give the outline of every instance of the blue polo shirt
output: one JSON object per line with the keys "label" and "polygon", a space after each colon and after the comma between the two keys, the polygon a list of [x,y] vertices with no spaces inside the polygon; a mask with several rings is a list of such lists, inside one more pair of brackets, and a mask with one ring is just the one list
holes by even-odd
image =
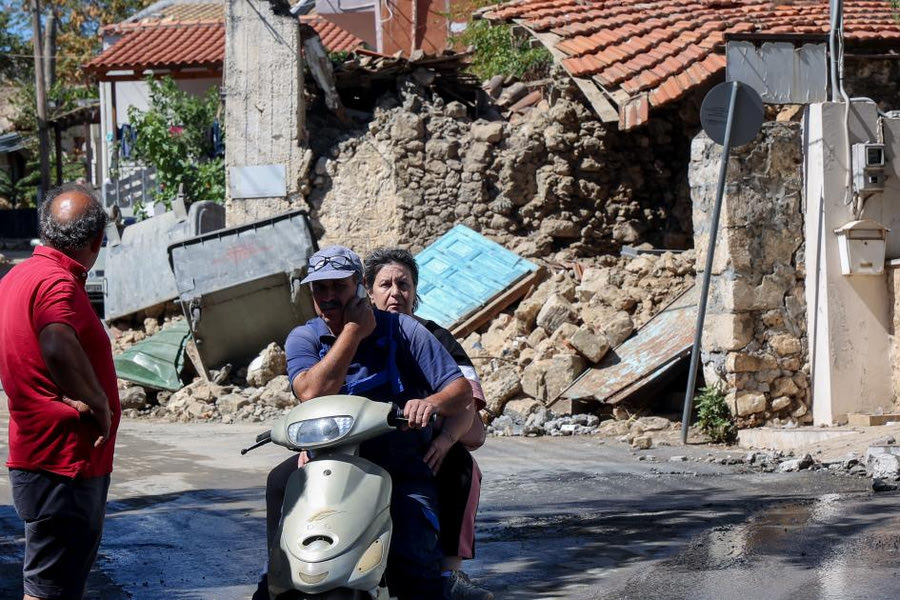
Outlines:
{"label": "blue polo shirt", "polygon": [[[374,332],[360,343],[349,367],[345,381],[340,393],[350,393],[383,402],[394,402],[403,407],[408,399],[424,398],[442,389],[448,384],[463,376],[457,364],[447,351],[425,327],[412,317],[375,310],[376,327]],[[364,443],[362,450],[363,454],[395,475],[404,472],[408,475],[421,475],[429,471],[421,460],[430,445],[431,427],[424,430],[396,431],[383,438]],[[288,376],[291,383],[297,375],[308,370],[320,361],[334,344],[336,338],[321,318],[315,318],[291,331],[285,344]]]}

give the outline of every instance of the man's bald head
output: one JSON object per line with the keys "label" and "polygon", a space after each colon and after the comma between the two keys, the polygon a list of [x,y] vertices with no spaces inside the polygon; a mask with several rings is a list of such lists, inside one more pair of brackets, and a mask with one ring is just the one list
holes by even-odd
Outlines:
{"label": "man's bald head", "polygon": [[81,184],[65,184],[50,191],[40,207],[40,232],[42,243],[65,253],[72,253],[89,247],[102,233],[108,220],[107,214],[91,189]]}

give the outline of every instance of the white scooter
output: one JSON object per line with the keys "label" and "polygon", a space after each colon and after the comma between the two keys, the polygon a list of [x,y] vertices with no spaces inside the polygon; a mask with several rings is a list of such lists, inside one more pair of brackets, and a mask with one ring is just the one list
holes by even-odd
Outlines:
{"label": "white scooter", "polygon": [[276,422],[270,431],[258,436],[257,443],[242,454],[270,441],[294,451],[313,451],[315,458],[292,474],[288,480],[277,537],[269,557],[268,586],[271,599],[388,600],[390,596],[383,582],[391,539],[390,503],[392,486],[390,475],[382,468],[358,456],[360,443],[389,432],[406,422],[400,409],[394,404],[372,401],[359,396],[335,395],[316,398],[302,403]]}

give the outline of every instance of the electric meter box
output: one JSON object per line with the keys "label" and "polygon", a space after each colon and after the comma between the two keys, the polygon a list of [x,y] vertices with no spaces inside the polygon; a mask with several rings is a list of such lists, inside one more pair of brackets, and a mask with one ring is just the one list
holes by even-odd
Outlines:
{"label": "electric meter box", "polygon": [[858,192],[873,191],[880,191],[884,189],[885,169],[885,160],[884,145],[877,143],[858,143],[852,145],[851,161],[852,165],[854,189]]}
{"label": "electric meter box", "polygon": [[881,275],[884,271],[886,243],[886,233],[890,230],[877,222],[872,220],[856,220],[848,223],[834,231],[838,239],[842,275]]}

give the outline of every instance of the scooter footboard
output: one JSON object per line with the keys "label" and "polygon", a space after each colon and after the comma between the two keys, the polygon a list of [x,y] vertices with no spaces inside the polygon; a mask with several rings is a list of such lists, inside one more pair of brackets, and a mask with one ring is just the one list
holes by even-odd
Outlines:
{"label": "scooter footboard", "polygon": [[390,503],[391,481],[386,471],[364,459],[343,455],[338,459],[315,459],[291,475],[287,485],[282,518],[276,538],[279,544],[270,557],[269,578],[270,592],[274,594],[295,590],[310,594],[319,594],[340,589],[369,591],[377,587],[386,567],[391,535]]}

